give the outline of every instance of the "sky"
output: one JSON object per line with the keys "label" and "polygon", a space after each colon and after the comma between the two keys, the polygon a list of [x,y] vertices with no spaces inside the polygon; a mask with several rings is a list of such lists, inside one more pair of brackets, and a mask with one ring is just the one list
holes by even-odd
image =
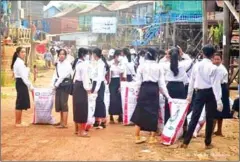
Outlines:
{"label": "sky", "polygon": [[101,2],[99,1],[50,1],[48,5],[46,6],[44,6],[44,11],[47,7],[48,8],[52,6],[54,6],[58,7],[60,3],[71,3],[86,4],[95,4]]}

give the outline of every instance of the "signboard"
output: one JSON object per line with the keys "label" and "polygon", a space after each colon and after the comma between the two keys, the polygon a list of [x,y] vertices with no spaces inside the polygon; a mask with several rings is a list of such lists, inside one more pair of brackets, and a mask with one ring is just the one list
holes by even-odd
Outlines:
{"label": "signboard", "polygon": [[117,21],[116,17],[92,17],[92,33],[116,33],[117,26],[115,25],[117,25]]}

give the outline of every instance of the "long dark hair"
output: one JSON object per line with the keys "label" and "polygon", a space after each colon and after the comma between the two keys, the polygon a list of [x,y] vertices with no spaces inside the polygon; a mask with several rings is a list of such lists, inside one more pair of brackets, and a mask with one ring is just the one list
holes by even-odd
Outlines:
{"label": "long dark hair", "polygon": [[98,48],[96,48],[93,50],[93,54],[94,52],[98,58],[101,58],[105,65],[105,66],[107,73],[110,69],[110,67],[107,62],[106,59],[102,54],[102,50]]}
{"label": "long dark hair", "polygon": [[78,51],[78,58],[83,58],[88,52],[88,50],[84,48],[80,48]]}
{"label": "long dark hair", "polygon": [[113,57],[115,58],[116,57],[120,55],[121,54],[121,50],[117,50],[119,49],[115,50]]}
{"label": "long dark hair", "polygon": [[175,48],[175,47],[171,49],[169,53],[170,55],[170,68],[171,70],[174,74],[174,76],[177,76],[179,72],[178,66],[179,56],[179,52],[178,48]]}
{"label": "long dark hair", "polygon": [[12,60],[11,66],[11,70],[13,70],[13,68],[15,61],[16,61],[19,54],[23,47],[17,47],[16,50],[13,55]]}
{"label": "long dark hair", "polygon": [[148,48],[147,51],[145,58],[148,60],[152,60],[152,61],[156,60],[156,55],[157,57],[156,50],[152,48]]}

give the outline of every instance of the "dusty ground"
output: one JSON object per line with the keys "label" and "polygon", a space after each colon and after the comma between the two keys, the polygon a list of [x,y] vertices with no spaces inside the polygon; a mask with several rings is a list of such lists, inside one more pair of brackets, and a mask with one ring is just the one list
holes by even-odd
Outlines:
{"label": "dusty ground", "polygon": [[[60,161],[101,160],[205,160],[228,160],[235,161],[239,160],[239,120],[225,120],[223,128],[224,137],[213,137],[213,143],[216,147],[211,150],[204,150],[204,130],[201,130],[200,137],[193,139],[187,150],[177,148],[180,142],[169,147],[160,144],[151,145],[147,144],[138,145],[134,144],[134,127],[128,127],[116,124],[114,125],[110,125],[104,130],[91,130],[90,132],[91,138],[87,139],[77,137],[73,134],[74,130],[74,126],[72,121],[71,98],[69,100],[70,109],[69,118],[69,129],[57,129],[49,125],[32,125],[26,128],[14,128],[14,114],[15,98],[16,96],[14,87],[3,87],[1,94],[1,142],[2,160],[26,160],[30,161],[37,160],[56,160]],[[51,71],[42,73],[36,84],[37,87],[48,87],[52,74],[52,69]],[[23,113],[23,120],[30,123],[33,117],[33,108]],[[59,119],[59,114],[53,113],[57,120]]]}

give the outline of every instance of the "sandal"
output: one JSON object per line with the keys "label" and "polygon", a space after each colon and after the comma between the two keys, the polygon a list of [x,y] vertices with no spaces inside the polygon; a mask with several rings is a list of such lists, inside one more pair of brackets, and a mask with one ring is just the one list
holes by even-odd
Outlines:
{"label": "sandal", "polygon": [[62,124],[59,122],[54,124],[52,125],[54,126],[58,126]]}
{"label": "sandal", "polygon": [[90,137],[87,132],[81,132],[83,133],[78,133],[77,136],[80,137],[89,138]]}
{"label": "sandal", "polygon": [[60,126],[56,126],[56,128],[62,129],[67,128],[69,127],[62,125],[58,125]]}

